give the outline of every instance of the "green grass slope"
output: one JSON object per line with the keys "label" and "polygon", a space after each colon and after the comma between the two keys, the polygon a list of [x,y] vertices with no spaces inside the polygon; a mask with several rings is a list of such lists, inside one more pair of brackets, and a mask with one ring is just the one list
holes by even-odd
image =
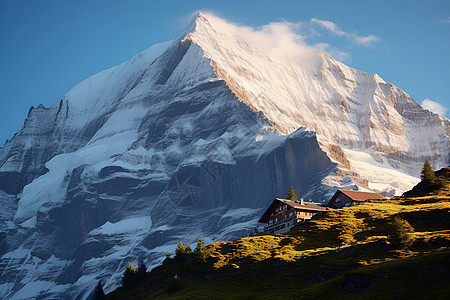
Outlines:
{"label": "green grass slope", "polygon": [[208,246],[211,255],[206,263],[199,263],[190,255],[166,260],[163,265],[152,270],[145,279],[130,288],[120,288],[107,295],[107,299],[319,299],[407,299],[411,298],[426,299],[450,299],[450,167],[437,172],[438,182],[424,194],[416,190],[413,196],[372,201],[367,204],[331,211],[315,219],[299,225],[287,234],[249,237],[226,243],[214,243]]}

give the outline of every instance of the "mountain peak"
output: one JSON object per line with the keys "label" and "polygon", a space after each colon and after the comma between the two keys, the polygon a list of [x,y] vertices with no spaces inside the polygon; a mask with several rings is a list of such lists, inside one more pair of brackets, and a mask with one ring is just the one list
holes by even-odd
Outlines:
{"label": "mountain peak", "polygon": [[[187,28],[182,35],[183,38],[190,33],[195,32],[198,27],[204,25],[208,24],[208,19],[214,16],[210,15],[212,14],[205,13],[200,11],[195,13],[192,17],[188,27]],[[206,26],[210,26],[210,23],[209,25]]]}

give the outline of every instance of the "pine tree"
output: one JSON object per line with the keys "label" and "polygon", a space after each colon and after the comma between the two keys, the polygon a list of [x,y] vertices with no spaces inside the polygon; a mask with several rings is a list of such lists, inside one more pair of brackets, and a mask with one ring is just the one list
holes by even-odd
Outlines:
{"label": "pine tree", "polygon": [[146,277],[147,272],[147,268],[143,261],[141,261],[138,266],[136,272],[135,270],[136,276],[136,280],[138,281]]}
{"label": "pine tree", "polygon": [[141,260],[138,266],[138,272],[144,272],[144,274],[147,270],[147,268],[144,262],[142,261]]}
{"label": "pine tree", "polygon": [[197,245],[194,251],[195,253],[199,253],[197,252],[204,250],[206,248],[204,244],[203,239],[200,237],[197,243]]}
{"label": "pine tree", "polygon": [[298,200],[297,195],[296,195],[294,190],[292,186],[291,186],[286,199],[291,200]]}
{"label": "pine tree", "polygon": [[182,254],[186,254],[186,250],[183,244],[181,243],[183,242],[180,242],[175,251],[176,255],[177,256]]}
{"label": "pine tree", "polygon": [[413,237],[412,239],[411,233],[414,232],[414,228],[407,221],[400,218],[400,217],[396,216],[392,222],[393,229],[393,233],[389,238],[391,243],[392,243],[397,246],[405,247],[410,246],[413,241]]}
{"label": "pine tree", "polygon": [[186,249],[185,247],[186,253],[190,254],[188,253],[192,253],[192,249],[190,247],[189,243],[186,243]]}
{"label": "pine tree", "polygon": [[134,267],[130,264],[129,262],[124,272],[122,279],[122,285],[127,287],[133,285],[135,282],[135,275],[136,271]]}
{"label": "pine tree", "polygon": [[202,238],[199,238],[197,245],[194,251],[195,256],[198,261],[201,262],[206,262],[206,260],[209,256],[210,255],[209,251],[206,246],[205,246]]}
{"label": "pine tree", "polygon": [[434,182],[437,178],[434,172],[431,167],[430,163],[429,162],[427,158],[426,161],[422,170],[421,175],[421,179],[427,183],[429,184]]}
{"label": "pine tree", "polygon": [[106,299],[106,296],[104,292],[100,281],[99,281],[95,289],[94,296],[93,300],[102,300]]}
{"label": "pine tree", "polygon": [[167,293],[174,293],[179,291],[182,290],[182,287],[180,279],[177,274],[169,281],[168,289],[167,287]]}
{"label": "pine tree", "polygon": [[122,281],[122,286],[127,287],[133,286],[136,283],[146,277],[147,272],[147,268],[143,261],[141,261],[137,267],[133,267],[129,262],[123,274]]}

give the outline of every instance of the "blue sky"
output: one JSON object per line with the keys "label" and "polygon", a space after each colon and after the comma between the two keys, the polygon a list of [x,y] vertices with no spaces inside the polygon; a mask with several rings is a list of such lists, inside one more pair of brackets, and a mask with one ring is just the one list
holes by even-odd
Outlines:
{"label": "blue sky", "polygon": [[[69,89],[89,76],[127,60],[153,44],[175,38],[186,28],[190,14],[198,10],[210,11],[235,23],[256,27],[273,22],[285,21],[299,24],[297,31],[308,45],[318,45],[343,62],[359,70],[378,73],[384,80],[391,82],[404,90],[418,103],[430,98],[428,105],[434,105],[437,109],[450,109],[450,1],[300,1],[241,1],[70,1],[43,0],[39,1],[11,0],[0,0],[0,146],[21,128],[31,106],[36,107],[40,104],[50,106],[67,93]],[[449,110],[444,115],[449,118]]]}

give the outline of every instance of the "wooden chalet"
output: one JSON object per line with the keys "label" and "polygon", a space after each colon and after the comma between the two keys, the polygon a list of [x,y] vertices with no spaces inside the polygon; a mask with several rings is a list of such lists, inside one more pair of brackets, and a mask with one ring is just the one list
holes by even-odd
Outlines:
{"label": "wooden chalet", "polygon": [[290,200],[275,198],[258,222],[263,223],[267,223],[264,232],[270,234],[287,233],[296,223],[309,219],[314,215],[326,211],[326,207],[316,203],[303,201],[303,199],[297,200]]}
{"label": "wooden chalet", "polygon": [[327,205],[332,208],[340,208],[347,207],[355,205],[363,204],[365,202],[370,199],[385,199],[384,197],[376,193],[370,192],[357,191],[349,190],[337,190]]}

